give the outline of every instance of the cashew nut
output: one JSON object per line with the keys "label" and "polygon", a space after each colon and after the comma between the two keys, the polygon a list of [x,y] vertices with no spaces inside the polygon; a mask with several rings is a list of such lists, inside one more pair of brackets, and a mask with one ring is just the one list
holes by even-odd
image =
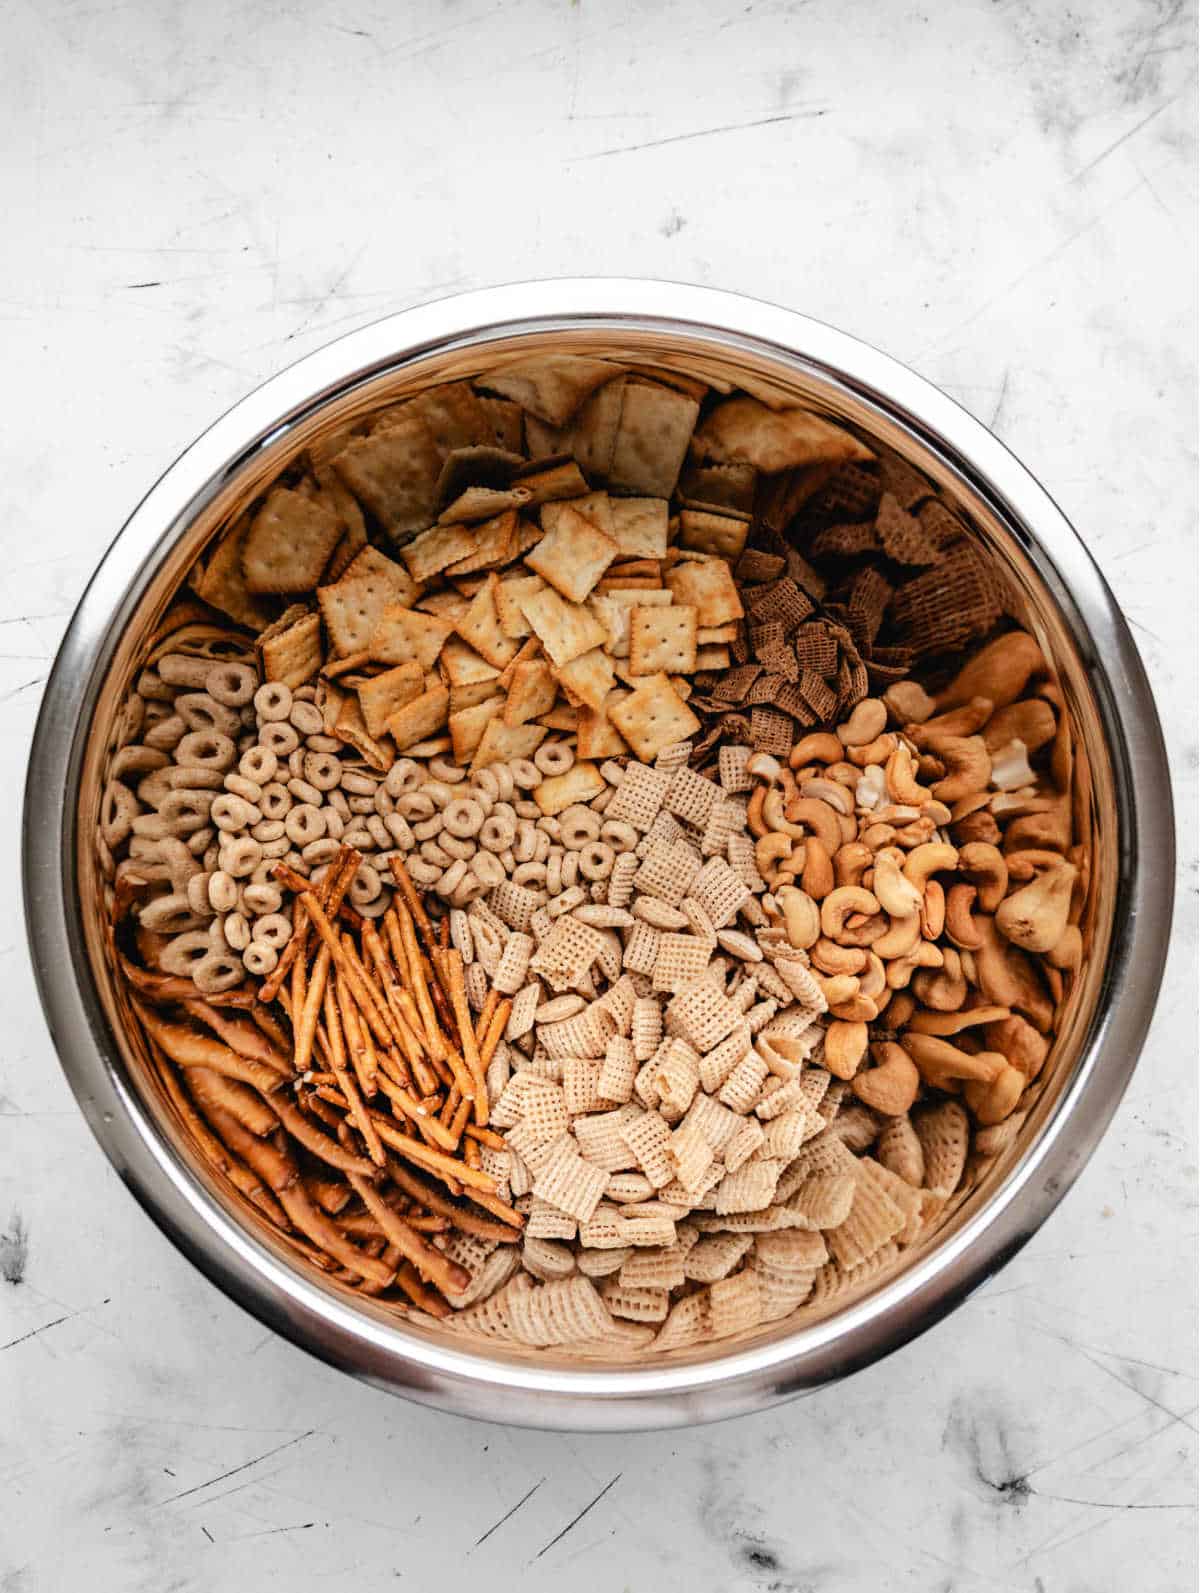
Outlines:
{"label": "cashew nut", "polygon": [[995,911],[995,925],[1007,939],[1025,950],[1040,953],[1049,952],[1061,939],[1067,927],[1072,888],[1076,875],[1074,866],[1062,860],[1057,868],[1051,868],[1005,899]]}
{"label": "cashew nut", "polygon": [[820,901],[834,889],[834,874],[829,852],[815,835],[805,843],[805,857],[801,879],[801,884],[805,892],[815,900]]}
{"label": "cashew nut", "polygon": [[984,739],[993,755],[1013,740],[1019,740],[1031,752],[1053,741],[1058,722],[1053,708],[1042,698],[1028,698],[997,710],[983,729]]}
{"label": "cashew nut", "polygon": [[888,760],[885,771],[888,795],[895,803],[922,805],[929,799],[929,791],[916,781],[916,761],[910,747],[904,742],[900,742]]}
{"label": "cashew nut", "polygon": [[[913,1013],[908,1020],[908,1027],[913,1032],[945,1037],[959,1033],[968,1028],[985,1025],[997,1025],[1012,1015],[1005,1008],[992,1005],[982,1005],[977,1007],[947,1012],[919,1011]],[[997,1042],[990,1030],[985,1037],[992,1049],[1007,1051],[1005,1046]],[[1037,1031],[1029,1030],[1036,1036]]]}
{"label": "cashew nut", "polygon": [[[762,805],[762,817],[769,830],[787,834],[796,839],[802,839],[807,832],[797,824],[791,823],[785,815],[783,791],[776,787],[767,788]],[[835,823],[837,816],[830,811]],[[795,801],[788,806],[796,806]]]}
{"label": "cashew nut", "polygon": [[826,732],[811,732],[793,746],[788,762],[792,770],[798,770],[804,765],[812,762],[826,764],[838,762],[843,756],[842,744],[836,735]]}
{"label": "cashew nut", "polygon": [[908,731],[917,747],[940,756],[942,746],[946,740],[972,736],[986,724],[992,715],[994,705],[990,697],[977,696],[961,706],[917,726],[910,727]]}
{"label": "cashew nut", "polygon": [[1023,952],[1000,935],[991,916],[976,916],[974,921],[982,937],[982,945],[972,953],[980,990],[988,1001],[1015,1009],[1025,1014],[1041,1033],[1049,1032],[1053,1016],[1053,1007],[1033,966]]}
{"label": "cashew nut", "polygon": [[989,1021],[984,1032],[985,1041],[990,1048],[1002,1052],[1011,1064],[1022,1072],[1028,1082],[1036,1079],[1044,1066],[1050,1047],[1049,1041],[1021,1016],[1009,1013]]}
{"label": "cashew nut", "polygon": [[847,753],[848,760],[856,767],[861,768],[884,763],[896,749],[898,742],[896,736],[889,732],[879,736],[867,744],[848,748]]}
{"label": "cashew nut", "polygon": [[817,981],[828,1006],[835,1006],[851,999],[858,992],[859,984],[858,979],[852,975],[837,975],[823,979],[817,974]]}
{"label": "cashew nut", "polygon": [[798,787],[798,796],[809,797],[826,802],[842,815],[849,815],[853,813],[854,805],[853,797],[844,786],[835,781],[816,777],[803,782]]}
{"label": "cashew nut", "polygon": [[943,842],[930,842],[917,846],[907,858],[903,868],[904,876],[923,893],[926,884],[931,876],[939,872],[954,869],[958,860],[958,852],[955,847]]}
{"label": "cashew nut", "polygon": [[1002,836],[1000,829],[991,813],[985,809],[971,814],[952,826],[951,833],[956,844],[960,846],[976,842],[994,845],[1001,840]]}
{"label": "cashew nut", "polygon": [[861,884],[864,872],[872,865],[872,854],[869,848],[859,841],[842,844],[832,859],[836,881],[839,886],[856,886]]}
{"label": "cashew nut", "polygon": [[932,941],[937,941],[943,932],[945,921],[945,892],[941,884],[935,879],[927,881],[920,909],[920,913],[923,938]]}
{"label": "cashew nut", "polygon": [[872,890],[880,905],[893,919],[906,918],[919,911],[923,898],[922,889],[907,879],[890,852],[882,851],[876,855],[872,883]]}
{"label": "cashew nut", "polygon": [[832,941],[841,941],[847,930],[847,918],[854,913],[872,917],[880,913],[880,903],[874,895],[861,887],[842,886],[836,888],[826,896],[821,905],[821,925],[823,935]]}
{"label": "cashew nut", "polygon": [[966,795],[986,788],[992,775],[992,759],[982,736],[946,738],[939,747],[939,754],[948,774],[933,787],[933,797],[950,804]]}
{"label": "cashew nut", "polygon": [[887,965],[886,976],[888,986],[893,989],[902,989],[907,986],[913,974],[920,968],[937,968],[943,965],[943,952],[929,942],[919,941],[909,953],[893,960]]}
{"label": "cashew nut", "polygon": [[974,885],[960,883],[951,886],[946,898],[945,919],[945,932],[955,946],[963,950],[977,950],[983,942],[974,923],[972,914],[978,893]]}
{"label": "cashew nut", "polygon": [[892,1042],[882,1042],[874,1048],[874,1054],[880,1059],[878,1065],[856,1076],[851,1085],[854,1094],[868,1106],[889,1117],[900,1117],[907,1113],[916,1100],[921,1081],[917,1066],[901,1045]]}
{"label": "cashew nut", "polygon": [[843,747],[859,747],[871,742],[884,731],[887,721],[887,709],[880,699],[865,698],[857,704],[849,718],[837,728],[836,735]]}
{"label": "cashew nut", "polygon": [[1036,775],[1028,762],[1027,749],[1022,741],[1014,739],[989,755],[991,759],[990,782],[997,790],[1015,791],[1032,785],[1036,780]]}
{"label": "cashew nut", "polygon": [[777,893],[779,904],[783,912],[789,944],[798,949],[809,950],[816,942],[820,933],[820,911],[815,901],[804,892],[793,887],[783,887]]}
{"label": "cashew nut", "polygon": [[878,1010],[876,1002],[862,994],[861,990],[857,994],[846,1001],[830,1007],[830,1013],[833,1018],[849,1022],[870,1022],[876,1018]]}
{"label": "cashew nut", "polygon": [[[1015,1067],[1006,1065],[991,1083],[969,1082],[965,1085],[963,1094],[978,1123],[986,1127],[999,1124],[1009,1117],[1016,1106],[1026,1086],[1025,1076]],[[982,1053],[985,1057],[993,1053]]]}
{"label": "cashew nut", "polygon": [[933,700],[915,680],[903,680],[890,685],[882,696],[891,718],[898,724],[923,723],[933,713],[936,705]]}
{"label": "cashew nut", "polygon": [[758,785],[752,792],[747,805],[747,827],[752,835],[760,837],[767,833],[767,825],[762,813],[768,787]]}
{"label": "cashew nut", "polygon": [[907,1031],[900,1042],[916,1064],[923,1079],[937,1087],[947,1080],[993,1082],[1007,1065],[1007,1060],[999,1053],[984,1052],[972,1055],[937,1037]]}
{"label": "cashew nut", "polygon": [[745,767],[745,772],[752,777],[762,779],[771,784],[779,779],[781,772],[781,766],[777,759],[764,752],[759,752],[754,754],[749,758]]}
{"label": "cashew nut", "polygon": [[912,987],[915,994],[925,1007],[944,1013],[955,1012],[963,1006],[968,994],[967,982],[961,968],[961,959],[952,947],[943,948],[943,966],[941,970],[921,970],[913,978]]}
{"label": "cashew nut", "polygon": [[893,958],[908,956],[921,941],[921,928],[919,911],[914,911],[903,916],[891,917],[887,933],[875,941],[872,949],[885,962]]}
{"label": "cashew nut", "polygon": [[998,709],[1020,698],[1030,678],[1045,671],[1045,662],[1037,642],[1026,631],[1014,630],[999,637],[974,656],[937,698],[938,709],[947,709],[967,701],[985,691]]}
{"label": "cashew nut", "polygon": [[[830,858],[844,842],[838,815],[828,803],[808,797],[800,796],[787,803],[779,824],[771,826],[799,838],[810,832],[816,837]],[[769,797],[764,804],[764,817],[771,823],[770,812],[774,810],[768,807]]]}
{"label": "cashew nut", "polygon": [[865,1021],[851,1022],[836,1020],[826,1029],[823,1058],[825,1067],[838,1078],[849,1080],[853,1078],[866,1052],[868,1041],[868,1029]]}
{"label": "cashew nut", "polygon": [[1072,822],[1070,800],[1065,795],[1059,798],[1052,809],[1015,820],[1008,827],[1004,835],[1005,850],[1014,851],[1034,846],[1064,852],[1071,842]]}
{"label": "cashew nut", "polygon": [[755,861],[758,872],[764,879],[768,877],[774,868],[792,853],[792,842],[790,837],[784,834],[766,833],[759,837],[755,844]]}
{"label": "cashew nut", "polygon": [[867,951],[858,947],[844,947],[824,938],[818,938],[810,949],[810,956],[813,966],[828,976],[844,975],[857,975],[867,968]]}

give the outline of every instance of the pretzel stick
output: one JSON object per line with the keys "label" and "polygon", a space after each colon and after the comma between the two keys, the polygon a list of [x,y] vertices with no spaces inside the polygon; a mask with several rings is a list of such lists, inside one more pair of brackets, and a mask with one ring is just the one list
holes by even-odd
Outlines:
{"label": "pretzel stick", "polygon": [[514,1242],[513,1226],[520,1230],[524,1224],[524,1217],[507,1207],[509,1221],[502,1223],[491,1222],[473,1212],[465,1206],[449,1199],[418,1174],[388,1157],[388,1172],[394,1184],[432,1213],[449,1218],[453,1224],[463,1232],[487,1240]]}
{"label": "pretzel stick", "polygon": [[462,1146],[464,1158],[468,1165],[478,1169],[481,1165],[481,1158],[480,1147],[476,1141],[466,1138]]}
{"label": "pretzel stick", "polygon": [[512,1000],[507,998],[498,1005],[485,1038],[480,1045],[480,1058],[481,1066],[485,1071],[493,1058],[511,1015]]}
{"label": "pretzel stick", "polygon": [[259,1061],[279,1072],[284,1079],[291,1077],[291,1067],[285,1054],[270,1043],[266,1034],[249,1018],[230,1018],[216,1010],[206,1000],[194,999],[182,1002],[186,1011],[208,1026],[230,1048],[248,1059]]}
{"label": "pretzel stick", "polygon": [[313,1204],[301,1183],[297,1183],[280,1194],[280,1200],[288,1214],[297,1227],[344,1267],[358,1276],[385,1287],[391,1286],[395,1270],[360,1251],[342,1236],[334,1224]]}
{"label": "pretzel stick", "polygon": [[[191,977],[171,975],[144,968],[118,953],[121,970],[134,989],[160,1002],[195,999],[199,993]],[[207,998],[211,1003],[234,1008],[252,1008],[258,998],[246,984]]]}
{"label": "pretzel stick", "polygon": [[463,1130],[468,1139],[498,1150],[503,1150],[507,1149],[506,1143],[502,1136],[491,1129],[473,1124],[467,1124]]}
{"label": "pretzel stick", "polygon": [[482,1050],[486,1035],[500,1000],[499,992],[492,988],[488,992],[485,1002],[475,1026],[475,1031],[477,1043]]}
{"label": "pretzel stick", "polygon": [[204,1067],[251,1085],[265,1095],[280,1090],[283,1081],[279,1073],[263,1064],[241,1056],[223,1043],[183,1025],[171,1023],[141,1004],[134,1004],[145,1031],[162,1049],[170,1060],[183,1068]]}
{"label": "pretzel stick", "polygon": [[287,1132],[305,1148],[322,1160],[346,1173],[352,1172],[373,1175],[373,1166],[370,1161],[348,1152],[314,1126],[299,1109],[279,1099],[270,1103]]}
{"label": "pretzel stick", "polygon": [[431,952],[437,949],[438,941],[420,896],[415,887],[402,858],[394,851],[389,857],[389,867],[404,900],[405,905],[427,947]]}
{"label": "pretzel stick", "polygon": [[345,1182],[314,1175],[303,1176],[303,1182],[311,1197],[330,1215],[338,1216],[352,1198],[352,1192]]}
{"label": "pretzel stick", "polygon": [[468,1198],[510,1226],[519,1229],[524,1226],[524,1217],[496,1194],[475,1189]]}
{"label": "pretzel stick", "polygon": [[251,1133],[261,1138],[273,1131],[278,1121],[275,1115],[250,1088],[226,1077],[212,1069],[196,1066],[188,1070],[188,1084],[194,1099],[201,1105],[212,1104],[228,1112]]}
{"label": "pretzel stick", "polygon": [[[303,1012],[307,994],[308,968],[306,955],[299,955],[292,965],[290,980],[290,1008],[286,1007],[293,1029],[293,1037]],[[282,987],[278,993],[278,999],[283,1000]]]}
{"label": "pretzel stick", "polygon": [[430,1113],[405,1089],[388,1081],[381,1087],[389,1099],[404,1115],[412,1120],[434,1144],[445,1150],[455,1150],[457,1143],[450,1131],[443,1126],[435,1115]]}
{"label": "pretzel stick", "polygon": [[434,1291],[423,1286],[411,1264],[405,1263],[397,1270],[395,1284],[408,1298],[410,1302],[426,1313],[439,1319],[447,1317],[451,1312],[450,1306]]}
{"label": "pretzel stick", "polygon": [[[372,1237],[380,1232],[379,1226],[369,1213],[352,1213],[345,1216],[338,1216],[337,1223],[339,1229],[351,1237]],[[429,1216],[405,1211],[400,1213],[408,1225],[418,1232],[427,1233],[441,1233],[449,1231],[452,1227],[450,1220],[441,1216]]]}
{"label": "pretzel stick", "polygon": [[[355,1068],[364,1096],[371,1097],[377,1092],[378,1057],[369,1022],[361,1022],[353,1000],[345,1000],[349,982],[339,974],[337,981],[338,1006],[349,1034],[353,1033],[359,1040],[356,1051]],[[343,937],[343,948],[347,938]]]}
{"label": "pretzel stick", "polygon": [[449,1131],[455,1147],[459,1145],[473,1104],[470,1100],[464,1097],[457,1108],[451,1121]]}
{"label": "pretzel stick", "polygon": [[440,1109],[438,1114],[441,1121],[447,1125],[451,1122],[462,1099],[461,1092],[456,1084],[452,1084]]}
{"label": "pretzel stick", "polygon": [[362,1134],[371,1159],[378,1167],[386,1165],[385,1154],[355,1083],[347,1071],[341,1024],[335,995],[332,985],[327,985],[324,997],[326,1028],[329,1039],[329,1059],[330,1067],[348,1104],[350,1115]]}
{"label": "pretzel stick", "polygon": [[408,1136],[381,1114],[371,1113],[381,1140],[393,1149],[444,1180],[448,1178],[472,1187],[482,1194],[493,1194],[497,1185],[491,1176],[470,1168],[442,1152]]}
{"label": "pretzel stick", "polygon": [[483,1126],[488,1120],[488,1104],[486,1084],[484,1079],[479,1050],[466,994],[462,960],[457,950],[446,952],[445,965],[449,983],[449,993],[462,1043],[464,1059],[474,1082],[474,1091],[463,1090],[464,1096],[472,1093],[476,1122]]}
{"label": "pretzel stick", "polygon": [[[311,882],[304,880],[293,913],[293,933],[275,968],[259,988],[259,1000],[268,1005],[276,996],[291,968],[307,949],[307,928],[308,912],[302,898],[311,891]],[[362,859],[354,849],[343,847],[318,888],[323,905],[333,903],[335,896],[338,908]],[[353,857],[353,869],[338,891],[342,874],[348,867]],[[297,881],[304,878],[296,875]]]}
{"label": "pretzel stick", "polygon": [[424,973],[421,955],[412,918],[407,912],[398,912],[393,905],[388,916],[394,918],[408,966],[409,980],[425,1034],[427,1053],[434,1062],[445,1059],[445,1045]]}
{"label": "pretzel stick", "polygon": [[338,936],[312,892],[305,892],[300,899],[323,942],[328,948],[339,975],[339,989],[344,983],[376,1037],[385,1045],[391,1042],[391,1032],[379,1007],[368,987],[360,979]]}
{"label": "pretzel stick", "polygon": [[470,1273],[423,1240],[382,1198],[371,1184],[351,1173],[349,1180],[352,1188],[383,1230],[387,1237],[416,1268],[445,1293],[462,1293],[470,1285]]}
{"label": "pretzel stick", "polygon": [[240,1123],[222,1108],[215,1105],[205,1105],[201,1110],[220,1139],[233,1153],[241,1158],[275,1195],[280,1195],[299,1180],[299,1172],[291,1156],[278,1148],[273,1135],[264,1139],[257,1138],[242,1127]]}
{"label": "pretzel stick", "polygon": [[373,1023],[372,1031],[377,1033],[381,1044],[388,1046],[398,1044],[403,1052],[415,1037],[406,1035],[406,1026],[398,1022],[378,984],[367,969],[351,937],[344,932],[341,936],[341,942],[348,964],[356,977],[356,987],[365,991],[384,1027],[384,1032],[380,1034]]}
{"label": "pretzel stick", "polygon": [[325,992],[331,961],[329,947],[323,944],[318,950],[306,991],[304,1003],[295,1032],[293,1058],[293,1071],[297,1074],[304,1074],[310,1063],[318,1019]]}

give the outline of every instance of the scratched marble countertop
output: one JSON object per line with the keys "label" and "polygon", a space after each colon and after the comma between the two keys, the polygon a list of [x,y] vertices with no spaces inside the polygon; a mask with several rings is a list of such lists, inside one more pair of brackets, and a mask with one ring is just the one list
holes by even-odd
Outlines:
{"label": "scratched marble countertop", "polygon": [[[1093,1593],[1194,1588],[1197,1408],[1195,1334],[1195,184],[1192,0],[1128,0],[1071,8],[1052,0],[765,2],[609,0],[277,0],[0,4],[0,187],[6,234],[0,274],[5,379],[0,436],[0,807],[9,841],[0,858],[10,923],[0,939],[6,1041],[0,1051],[0,1586],[6,1593],[353,1588],[829,1593]],[[488,282],[577,273],[654,275],[738,289],[830,320],[906,361],[981,418],[1030,465],[1079,528],[1128,614],[1163,711],[1182,823],[1176,946],[1149,1045],[1106,1140],[1054,1217],[1003,1274],[919,1342],[845,1383],[765,1414],[688,1432],[603,1437],[542,1434],[456,1420],[367,1390],[274,1337],[200,1278],[139,1211],[92,1140],[59,1071],[34,992],[19,912],[17,823],[28,743],[59,636],[98,556],[141,494],[183,446],[232,402],[300,354],[387,311]]]}

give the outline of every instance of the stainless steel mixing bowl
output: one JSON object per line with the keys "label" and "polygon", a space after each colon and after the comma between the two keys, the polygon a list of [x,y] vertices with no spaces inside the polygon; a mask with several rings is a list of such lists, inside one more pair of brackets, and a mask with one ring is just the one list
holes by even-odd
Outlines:
{"label": "stainless steel mixing bowl", "polygon": [[[894,1349],[942,1317],[1017,1251],[1055,1207],[1091,1153],[1125,1090],[1150,1021],[1166,951],[1173,883],[1173,833],[1166,759],[1151,693],[1132,640],[1110,591],[1070,525],[1036,481],[980,423],[907,369],[847,335],[788,311],[730,294],[657,282],[585,279],[510,286],[467,294],[393,316],[341,339],[271,379],[198,439],[148,494],[112,544],[77,609],[49,680],[31,755],[23,838],[26,913],[41,996],[58,1054],[90,1126],[122,1178],[161,1228],[220,1288],[291,1340],[370,1384],[460,1413],[536,1426],[605,1429],[680,1425],[751,1411],[835,1379]],[[682,1352],[636,1368],[572,1363],[557,1352],[476,1352],[405,1321],[301,1266],[267,1231],[250,1227],[192,1150],[131,1038],[109,961],[95,843],[103,764],[117,709],[141,661],[139,652],[198,551],[300,448],[347,418],[429,382],[478,373],[499,353],[547,347],[679,362],[745,386],[767,381],[885,441],[925,472],[994,553],[1055,670],[1076,725],[1077,750],[1091,771],[1092,887],[1087,912],[1091,953],[1063,1018],[1046,1088],[1014,1144],[933,1237],[859,1298],[800,1328],[779,1322],[747,1341]]]}

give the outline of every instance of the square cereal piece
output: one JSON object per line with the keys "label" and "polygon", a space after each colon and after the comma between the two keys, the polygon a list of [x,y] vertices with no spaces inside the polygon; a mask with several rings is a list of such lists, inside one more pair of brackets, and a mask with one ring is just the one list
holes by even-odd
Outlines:
{"label": "square cereal piece", "polygon": [[367,650],[383,612],[392,604],[410,604],[419,592],[403,567],[370,546],[362,549],[335,584],[318,588],[317,595],[325,625],[335,652],[342,657]]}
{"label": "square cereal piece", "polygon": [[586,804],[605,789],[606,783],[595,764],[580,760],[563,774],[544,779],[533,791],[534,800],[544,816],[554,817],[575,803]]}
{"label": "square cereal piece", "polygon": [[444,686],[438,685],[428,689],[402,707],[387,720],[386,729],[394,741],[398,752],[402,752],[436,734],[448,720],[449,692]]}
{"label": "square cereal piece", "polygon": [[493,571],[474,598],[466,614],[455,621],[455,631],[489,663],[501,670],[516,656],[519,645],[517,641],[506,636],[501,629],[494,595],[499,580]]}
{"label": "square cereal piece", "polygon": [[451,620],[412,609],[401,603],[390,603],[381,612],[367,645],[367,650],[372,660],[391,665],[416,663],[423,669],[432,669],[453,628]]}
{"label": "square cereal piece", "polygon": [[696,400],[666,387],[631,379],[626,382],[609,471],[610,484],[636,494],[667,499],[673,494],[699,412]]}
{"label": "square cereal piece", "polygon": [[623,965],[626,970],[648,976],[652,974],[657,956],[658,944],[661,932],[639,919],[631,929],[623,951]]}
{"label": "square cereal piece", "polygon": [[677,993],[687,988],[704,974],[710,959],[710,949],[704,941],[690,934],[666,932],[660,938],[652,976],[654,990]]}
{"label": "square cereal piece", "polygon": [[552,708],[557,696],[557,685],[550,666],[544,659],[517,662],[509,681],[507,698],[504,709],[504,723],[511,728],[537,718]]}
{"label": "square cereal piece", "polygon": [[543,725],[525,724],[515,727],[504,726],[501,716],[493,716],[488,722],[472,763],[472,770],[498,763],[506,763],[518,758],[530,759],[548,733]]}
{"label": "square cereal piece", "polygon": [[630,612],[630,672],[636,676],[670,673],[690,673],[695,669],[697,660],[697,609],[686,605],[673,604],[668,606],[634,607]]}
{"label": "square cereal piece", "polygon": [[544,505],[542,513],[542,526],[550,525],[540,541],[525,557],[525,564],[573,603],[582,603],[619,551],[616,542],[570,503]]}
{"label": "square cereal piece", "polygon": [[563,1088],[569,1112],[574,1116],[595,1111],[607,1103],[599,1087],[602,1061],[594,1058],[568,1057],[563,1060]]}
{"label": "square cereal piece", "polygon": [[599,1204],[607,1182],[607,1173],[583,1160],[573,1139],[566,1139],[559,1146],[552,1157],[538,1173],[533,1186],[533,1194],[581,1223],[589,1220]]}
{"label": "square cereal piece", "polygon": [[753,778],[745,771],[752,753],[751,747],[735,744],[725,744],[720,747],[718,757],[718,771],[720,783],[725,792],[732,794],[752,789],[754,784]]}
{"label": "square cereal piece", "polygon": [[630,762],[605,814],[606,819],[628,822],[641,833],[648,831],[659,813],[671,782],[671,775],[638,762]]}
{"label": "square cereal piece", "polygon": [[621,1035],[615,1035],[608,1040],[598,1082],[599,1094],[606,1100],[625,1103],[630,1101],[638,1066],[631,1040]]}
{"label": "square cereal piece", "polygon": [[698,610],[698,625],[707,628],[723,625],[743,617],[744,611],[728,564],[721,558],[706,558],[678,563],[666,571],[664,578],[676,604],[693,605]]}
{"label": "square cereal piece", "polygon": [[522,611],[552,662],[560,667],[594,648],[604,646],[607,634],[606,628],[587,607],[565,601],[555,590],[544,588],[519,599]]}
{"label": "square cereal piece", "polygon": [[665,1016],[667,1033],[685,1038],[701,1056],[715,1048],[736,1026],[741,1016],[737,1007],[710,982],[700,981],[688,989],[676,995],[667,1007]]}
{"label": "square cereal piece", "polygon": [[397,666],[367,680],[357,687],[358,697],[367,729],[371,736],[377,738],[386,733],[388,719],[424,691],[424,672],[417,663],[409,663]]}
{"label": "square cereal piece", "polygon": [[341,520],[332,510],[316,500],[286,488],[274,488],[253,519],[242,548],[242,567],[247,589],[252,593],[297,593],[313,591],[342,532]]}
{"label": "square cereal piece", "polygon": [[662,559],[666,556],[668,541],[669,507],[667,500],[659,498],[622,498],[610,500],[610,535],[616,540],[619,556],[624,559],[631,558]]}
{"label": "square cereal piece", "polygon": [[670,1156],[672,1133],[670,1127],[655,1111],[644,1111],[636,1118],[622,1124],[617,1131],[633,1155],[639,1167],[657,1190],[672,1181],[675,1169]]}
{"label": "square cereal piece", "polygon": [[462,767],[466,767],[476,752],[488,726],[495,717],[503,711],[505,700],[501,695],[494,695],[477,704],[451,713],[448,720],[455,763]]}
{"label": "square cereal piece", "polygon": [[619,732],[641,760],[652,759],[663,746],[688,739],[701,729],[701,724],[674,689],[666,673],[649,676],[625,699],[614,706],[610,715]]}
{"label": "square cereal piece", "polygon": [[377,427],[369,436],[353,440],[330,461],[334,470],[360,503],[364,504],[387,533],[394,537],[424,530],[433,523],[437,510],[437,486],[442,464],[442,452],[429,428],[414,414],[382,429]]}
{"label": "square cereal piece", "polygon": [[731,924],[751,893],[747,884],[720,856],[709,858],[691,884],[690,893],[707,912],[715,928],[719,929]]}
{"label": "square cereal piece", "polygon": [[664,810],[696,829],[704,830],[719,795],[719,789],[712,780],[685,766],[676,770],[663,803]]}
{"label": "square cereal piece", "polygon": [[700,859],[692,847],[685,843],[655,844],[648,852],[634,877],[633,882],[635,893],[651,896],[676,908],[688,893],[700,869]]}
{"label": "square cereal piece", "polygon": [[680,512],[680,526],[679,543],[681,547],[714,555],[732,562],[736,561],[745,547],[750,527],[747,521],[706,511],[685,509]]}
{"label": "square cereal piece", "polygon": [[294,689],[314,677],[320,669],[323,659],[320,636],[321,622],[318,613],[304,613],[279,629],[271,628],[271,632],[261,634],[257,644],[264,680],[279,681]]}
{"label": "square cereal piece", "polygon": [[602,706],[615,685],[615,676],[612,664],[605,652],[597,647],[555,669],[555,675],[570,703],[576,707],[586,707],[594,711]]}

